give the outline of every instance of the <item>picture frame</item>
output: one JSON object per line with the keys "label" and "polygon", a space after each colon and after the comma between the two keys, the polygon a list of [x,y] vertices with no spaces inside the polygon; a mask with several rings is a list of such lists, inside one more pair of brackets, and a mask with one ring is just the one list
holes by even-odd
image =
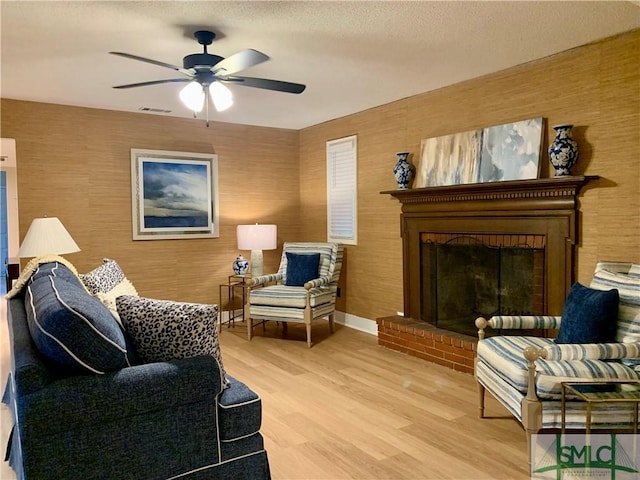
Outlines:
{"label": "picture frame", "polygon": [[420,162],[416,171],[414,188],[516,180],[535,179],[539,177],[541,152],[543,136],[544,117],[530,119],[422,140],[421,145]]}
{"label": "picture frame", "polygon": [[159,150],[131,149],[132,232],[134,240],[186,239],[219,237],[219,217],[218,170],[217,155]]}

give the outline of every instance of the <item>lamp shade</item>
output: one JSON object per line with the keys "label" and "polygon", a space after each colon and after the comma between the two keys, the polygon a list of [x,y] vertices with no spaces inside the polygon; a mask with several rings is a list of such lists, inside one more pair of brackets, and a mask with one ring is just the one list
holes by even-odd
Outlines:
{"label": "lamp shade", "polygon": [[33,220],[18,252],[18,257],[22,258],[29,257],[37,257],[49,254],[64,254],[77,252],[81,250],[57,217],[46,217],[44,218],[37,218]]}
{"label": "lamp shade", "polygon": [[212,83],[209,87],[210,94],[215,107],[218,112],[221,112],[230,108],[233,104],[233,97],[232,93],[226,86],[221,83],[216,81]]}
{"label": "lamp shade", "polygon": [[261,276],[263,272],[263,255],[262,250],[274,250],[277,246],[277,229],[276,225],[270,224],[257,224],[253,225],[237,225],[237,236],[238,248],[241,250],[251,250],[251,273],[253,277]]}
{"label": "lamp shade", "polygon": [[194,112],[199,112],[203,109],[205,101],[205,94],[202,85],[196,81],[192,81],[185,86],[179,93],[179,97],[185,106]]}
{"label": "lamp shade", "polygon": [[274,250],[277,246],[277,226],[272,224],[256,224],[252,225],[237,225],[237,235],[238,249],[243,250]]}

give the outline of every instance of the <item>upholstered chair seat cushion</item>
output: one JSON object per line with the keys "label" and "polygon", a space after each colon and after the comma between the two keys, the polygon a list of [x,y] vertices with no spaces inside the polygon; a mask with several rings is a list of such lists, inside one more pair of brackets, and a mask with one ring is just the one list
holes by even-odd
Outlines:
{"label": "upholstered chair seat cushion", "polygon": [[[640,378],[637,372],[632,368],[618,361],[608,361],[593,359],[571,360],[547,360],[539,358],[536,362],[536,392],[540,398],[551,399],[559,399],[561,394],[561,382],[566,381],[602,379],[636,379]],[[477,352],[478,359],[498,377],[515,389],[523,394],[527,394],[528,377],[527,362],[523,354],[525,348],[531,346],[539,349],[555,344],[552,339],[540,337],[520,336],[497,336],[484,339],[478,343]]]}
{"label": "upholstered chair seat cushion", "polygon": [[[252,305],[262,305],[304,309],[306,305],[307,291],[304,287],[296,286],[278,285],[274,285],[266,288],[252,290],[251,295],[251,301]],[[327,286],[309,289],[310,304],[311,308],[324,304],[333,302],[335,293]]]}

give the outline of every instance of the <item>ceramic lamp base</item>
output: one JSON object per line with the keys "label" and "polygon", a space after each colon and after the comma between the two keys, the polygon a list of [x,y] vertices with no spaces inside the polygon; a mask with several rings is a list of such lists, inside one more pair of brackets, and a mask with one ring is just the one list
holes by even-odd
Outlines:
{"label": "ceramic lamp base", "polygon": [[254,278],[263,274],[263,254],[262,250],[251,250],[251,274]]}

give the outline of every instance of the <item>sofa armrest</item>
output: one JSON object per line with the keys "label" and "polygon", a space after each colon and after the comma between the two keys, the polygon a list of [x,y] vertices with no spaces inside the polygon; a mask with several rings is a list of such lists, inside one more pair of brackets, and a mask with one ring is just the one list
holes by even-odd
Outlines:
{"label": "sofa armrest", "polygon": [[561,316],[537,315],[529,315],[527,316],[494,316],[487,320],[483,317],[478,317],[475,322],[480,339],[484,339],[484,330],[488,327],[499,329],[556,329],[560,327]]}
{"label": "sofa armrest", "polygon": [[175,409],[179,405],[195,404],[207,399],[211,402],[223,391],[223,380],[220,367],[216,359],[210,356],[201,356],[193,358],[146,364],[127,368],[104,375],[88,375],[76,376],[53,382],[39,391],[23,396],[18,404],[19,415],[23,420],[24,435],[36,435],[52,434],[98,424],[106,425],[118,419],[135,417],[150,412]]}
{"label": "sofa armrest", "polygon": [[607,343],[585,344],[560,344],[548,345],[541,349],[541,357],[547,360],[555,361],[568,360],[607,360],[640,358],[640,343]]}
{"label": "sofa armrest", "polygon": [[252,278],[247,282],[248,286],[252,287],[253,286],[262,285],[273,282],[282,281],[284,278],[283,274],[279,273],[275,273],[273,274],[267,274]]}

